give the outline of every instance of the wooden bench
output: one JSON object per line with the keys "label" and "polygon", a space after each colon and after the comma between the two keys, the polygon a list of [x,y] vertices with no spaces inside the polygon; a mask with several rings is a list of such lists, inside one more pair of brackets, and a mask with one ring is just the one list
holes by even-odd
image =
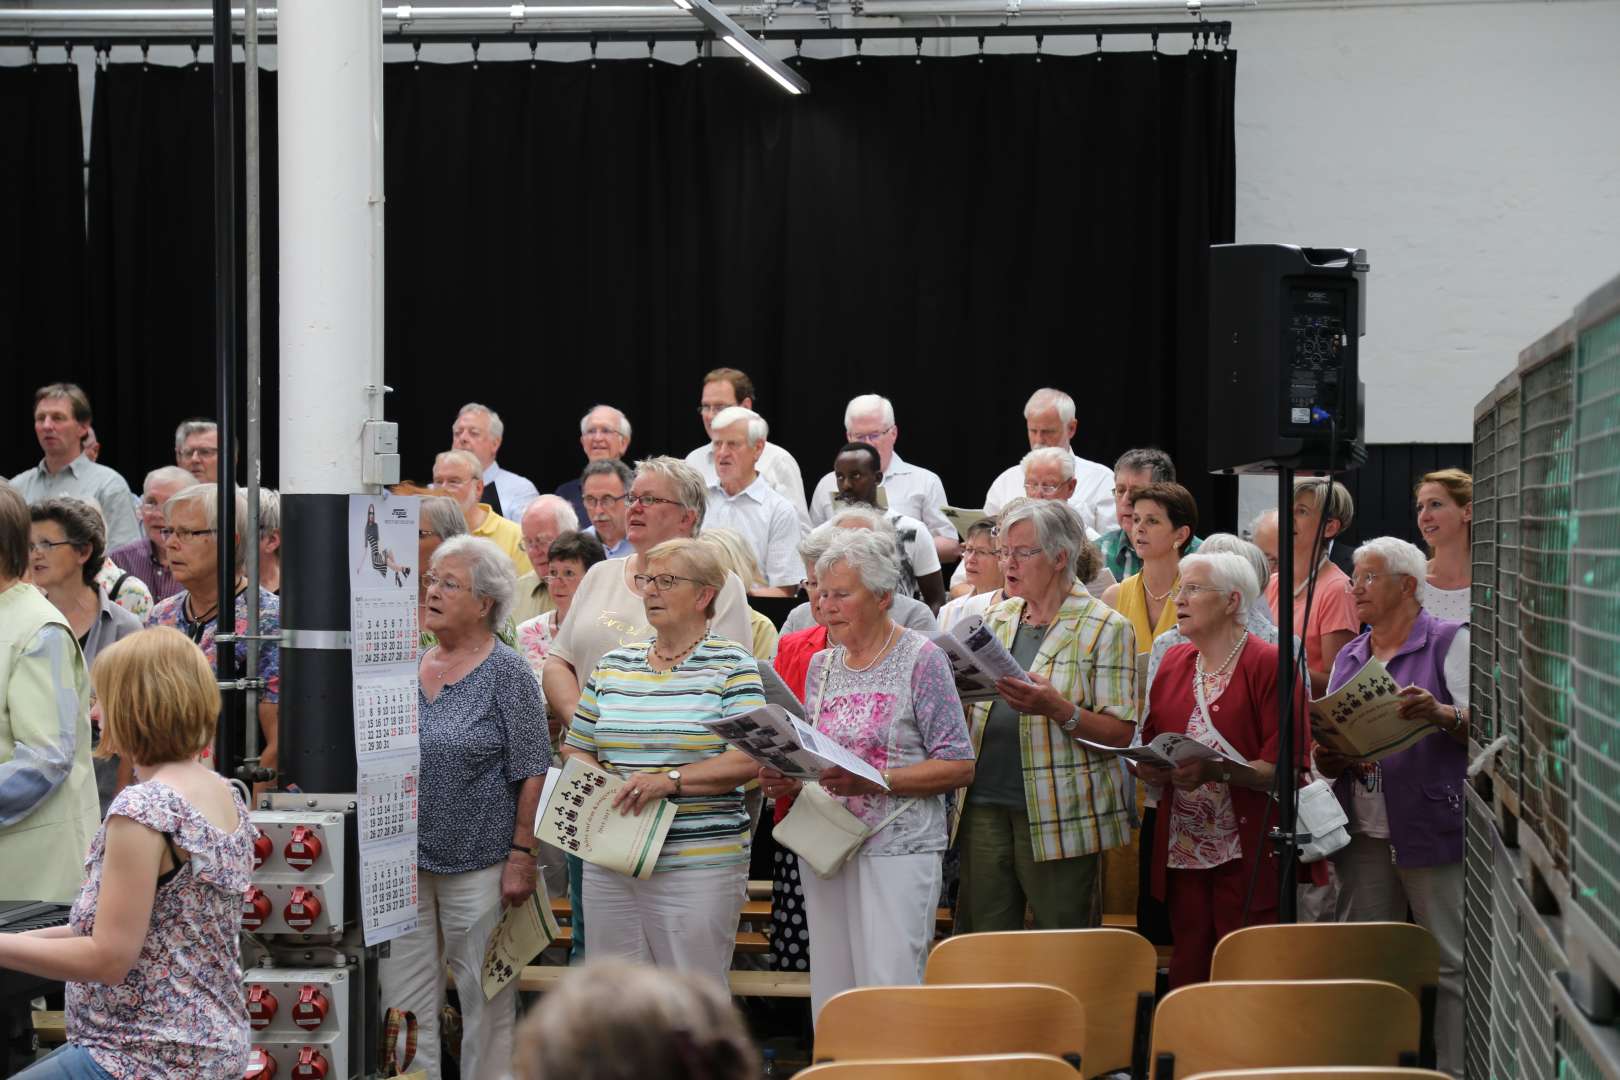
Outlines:
{"label": "wooden bench", "polygon": [[[732,994],[739,997],[808,998],[810,993],[810,978],[808,973],[760,971],[754,970],[732,970],[728,975]],[[519,978],[519,990],[527,992],[544,992],[556,986],[570,969],[564,966],[529,966],[524,968]]]}

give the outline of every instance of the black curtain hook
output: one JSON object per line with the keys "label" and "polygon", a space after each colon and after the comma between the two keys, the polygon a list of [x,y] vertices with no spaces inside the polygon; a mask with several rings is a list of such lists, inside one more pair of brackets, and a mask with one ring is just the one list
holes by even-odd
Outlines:
{"label": "black curtain hook", "polygon": [[413,70],[420,70],[420,63],[421,41],[412,41],[413,55]]}
{"label": "black curtain hook", "polygon": [[1158,50],[1159,34],[1155,32],[1151,35],[1152,47],[1152,54],[1154,59],[1158,59]]}
{"label": "black curtain hook", "polygon": [[655,61],[654,52],[655,54],[656,39],[652,38],[647,38],[648,56],[648,63],[647,65],[649,69],[653,68]]}
{"label": "black curtain hook", "polygon": [[64,45],[66,57],[66,61],[71,64],[73,61],[73,54],[74,46],[71,41],[65,41]]}
{"label": "black curtain hook", "polygon": [[1096,56],[1099,62],[1103,62],[1103,35],[1100,31],[1095,34],[1096,48]]}
{"label": "black curtain hook", "polygon": [[194,39],[191,43],[191,50],[193,54],[193,67],[200,67],[200,42]]}
{"label": "black curtain hook", "polygon": [[31,40],[28,45],[30,56],[30,63],[32,67],[38,68],[38,54],[39,46],[37,42]]}
{"label": "black curtain hook", "polygon": [[916,58],[915,62],[920,65],[921,61],[921,56],[923,45],[923,37],[919,35],[914,38],[916,50]]}
{"label": "black curtain hook", "polygon": [[590,68],[595,71],[596,65],[596,60],[598,45],[598,40],[593,36],[589,39],[590,61]]}
{"label": "black curtain hook", "polygon": [[977,59],[980,64],[984,64],[984,54],[985,36],[980,34],[977,38],[978,50]]}
{"label": "black curtain hook", "polygon": [[863,54],[862,52],[863,46],[863,38],[858,35],[853,38],[856,52],[856,66],[861,66]]}
{"label": "black curtain hook", "polygon": [[143,71],[149,66],[149,42],[143,40],[140,44],[142,59]]}
{"label": "black curtain hook", "polygon": [[471,46],[473,55],[472,66],[475,71],[478,68],[480,47],[480,41],[477,37],[471,38]]}
{"label": "black curtain hook", "polygon": [[1035,38],[1035,63],[1041,63],[1041,53],[1044,39],[1044,35],[1038,33]]}
{"label": "black curtain hook", "polygon": [[530,41],[531,61],[531,69],[536,68],[536,62],[537,46],[538,42],[536,38],[531,37]]}

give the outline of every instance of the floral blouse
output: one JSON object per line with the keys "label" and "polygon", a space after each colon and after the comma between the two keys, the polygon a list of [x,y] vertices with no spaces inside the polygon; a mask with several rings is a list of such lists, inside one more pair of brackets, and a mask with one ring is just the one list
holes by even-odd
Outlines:
{"label": "floral blouse", "polygon": [[[250,1044],[238,943],[242,914],[242,895],[251,880],[253,843],[257,833],[239,796],[235,801],[240,820],[234,832],[222,832],[180,794],[158,781],[127,786],[114,800],[107,814],[125,816],[158,832],[171,834],[176,846],[189,854],[178,873],[156,889],[149,931],[135,963],[118,986],[72,981],[66,986],[66,1026],[69,1039],[88,1052],[98,1065],[117,1080],[240,1077],[246,1068]],[[69,927],[80,936],[92,935],[101,887],[107,828],[104,824],[92,843],[86,862],[87,879],[70,912]]]}
{"label": "floral blouse", "polygon": [[[1171,813],[1167,867],[1171,869],[1211,869],[1241,857],[1242,852],[1235,813],[1228,784],[1207,783],[1190,792],[1175,790]],[[1218,746],[1214,726],[1201,707],[1195,706],[1185,731],[1188,737],[1211,746]],[[1212,709],[1230,683],[1236,669],[1235,663],[1213,685],[1205,683],[1205,696]]]}
{"label": "floral blouse", "polygon": [[557,611],[553,609],[518,624],[516,632],[519,652],[523,655],[537,679],[541,678],[543,668],[557,629]]}

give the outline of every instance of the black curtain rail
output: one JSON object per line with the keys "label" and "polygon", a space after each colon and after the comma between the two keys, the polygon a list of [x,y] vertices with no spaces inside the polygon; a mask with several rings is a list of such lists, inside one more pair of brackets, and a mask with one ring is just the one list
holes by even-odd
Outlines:
{"label": "black curtain rail", "polygon": [[[1100,48],[1103,37],[1131,36],[1150,37],[1191,35],[1195,40],[1227,46],[1231,37],[1231,21],[1083,24],[1072,23],[971,25],[915,27],[815,27],[751,30],[755,36],[767,40],[795,41],[842,40],[847,41],[964,38],[985,40],[993,38],[1095,37]],[[707,30],[602,29],[590,30],[528,30],[515,28],[507,31],[384,32],[383,41],[392,44],[476,44],[493,41],[536,44],[633,42],[637,43],[702,42],[715,39]],[[99,31],[82,35],[0,35],[0,46],[72,49],[89,45],[101,53],[115,46],[177,45],[195,48],[207,40],[196,35],[131,34],[115,36]],[[274,42],[275,33],[261,33],[260,42]]]}

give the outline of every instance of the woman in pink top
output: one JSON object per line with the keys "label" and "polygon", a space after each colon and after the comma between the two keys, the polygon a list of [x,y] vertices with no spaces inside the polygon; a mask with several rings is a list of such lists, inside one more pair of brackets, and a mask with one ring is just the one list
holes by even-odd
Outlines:
{"label": "woman in pink top", "polygon": [[156,628],[139,632],[103,650],[90,673],[103,719],[102,753],[116,752],[133,763],[137,782],[116,796],[86,858],[87,878],[66,926],[0,937],[0,966],[66,982],[67,1044],[19,1075],[27,1080],[154,1080],[241,1077],[248,1062],[249,1036],[238,951],[242,895],[250,881],[256,832],[236,791],[195,759],[212,741],[221,699],[212,673],[199,650],[176,629]]}
{"label": "woman in pink top", "polygon": [[[1323,478],[1301,478],[1294,483],[1292,508],[1293,548],[1293,617],[1295,634],[1303,640],[1312,697],[1324,695],[1336,655],[1361,630],[1354,603],[1346,589],[1348,578],[1327,556],[1327,543],[1349,529],[1354,513],[1353,499],[1343,484]],[[1278,577],[1274,572],[1264,594],[1276,622],[1280,608]],[[1309,623],[1305,623],[1306,596],[1312,596]],[[1323,537],[1322,547],[1313,550],[1320,526]],[[1309,586],[1314,578],[1314,594]]]}

